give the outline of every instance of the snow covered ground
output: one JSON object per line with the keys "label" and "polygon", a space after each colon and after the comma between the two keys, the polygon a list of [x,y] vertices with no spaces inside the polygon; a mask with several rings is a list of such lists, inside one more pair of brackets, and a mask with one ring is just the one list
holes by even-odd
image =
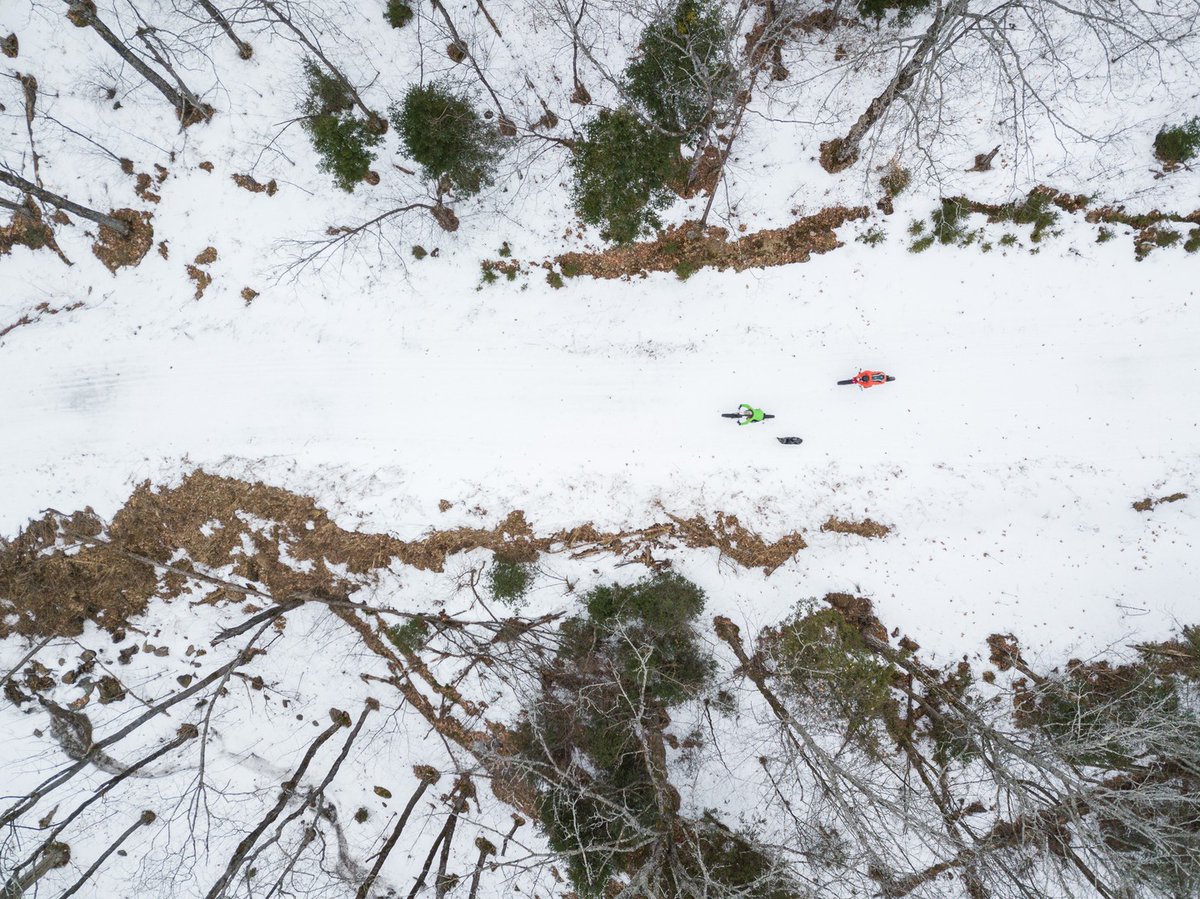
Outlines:
{"label": "snow covered ground", "polygon": [[[1172,107],[1130,94],[1130,107],[1105,109],[1126,130],[1117,146],[1082,159],[1044,133],[1034,136],[1040,170],[1005,149],[991,174],[961,172],[1002,130],[989,120],[956,136],[936,183],[918,181],[892,214],[842,228],[843,247],[798,266],[612,281],[576,278],[554,291],[537,264],[556,253],[600,243],[571,235],[563,155],[546,154],[458,211],[463,227],[451,236],[420,216],[398,223],[387,246],[288,278],[289,241],[363,219],[428,190],[390,167],[405,162],[390,134],[378,165],[384,184],[345,197],[332,189],[298,128],[279,130],[298,108],[296,47],[258,33],[250,63],[217,44],[213,72],[199,65],[187,75],[219,99],[216,119],[181,134],[161,99],[121,74],[122,111],[96,98],[109,61],[88,32],[63,26],[56,7],[0,8],[0,32],[19,31],[22,51],[9,73],[61,58],[62,68],[39,70],[42,109],[134,160],[136,172],[167,168],[159,205],[141,200],[111,158],[46,121],[36,133],[46,185],[99,208],[149,208],[166,250],[112,276],[91,254],[81,221],[57,233],[72,266],[20,246],[0,261],[0,330],[30,317],[0,337],[0,536],[10,537],[45,508],[112,515],[142,480],[169,485],[195,469],[281,486],[314,498],[345,527],[414,538],[434,528],[491,526],[519,508],[539,534],[590,522],[608,530],[724,511],[769,540],[802,530],[809,546],[769,576],[724,561],[716,550],[676,550],[669,559],[748,634],[780,620],[797,601],[839,590],[872,598],[881,621],[914,637],[930,662],[986,657],[986,635],[1014,632],[1031,660],[1051,665],[1166,632],[1200,617],[1200,303],[1197,259],[1172,246],[1135,262],[1128,230],[1098,245],[1095,226],[1062,215],[1059,234],[1032,245],[1026,227],[986,226],[993,249],[940,247],[909,253],[909,220],[927,217],[941,190],[993,201],[1022,194],[1038,180],[1140,209],[1196,209],[1200,173],[1151,174],[1148,141]],[[355,714],[371,691],[357,676],[383,669],[323,612],[296,612],[270,672],[305,720],[247,691],[223,710],[215,764],[226,793],[217,812],[235,822],[240,798],[279,784],[330,704]],[[808,94],[786,97],[787,84],[761,91],[713,217],[726,226],[774,227],[834,203],[874,202],[877,173],[867,164],[834,178],[812,159],[838,125],[806,126]],[[330,43],[379,109],[421,75],[470,76],[417,46],[414,33],[384,33],[373,10],[343,9]],[[448,764],[444,749],[412,710],[385,708],[371,746],[351,757],[358,775],[341,811],[378,801],[370,786],[387,785],[397,799],[372,811],[370,838],[414,787],[411,763]],[[532,47],[547,56],[536,81],[560,114],[583,121],[591,112],[569,105],[569,43],[535,16],[526,32],[502,19],[504,43],[476,18],[470,31],[515,96]],[[226,829],[210,855],[163,841],[145,859],[114,860],[92,895],[134,882],[170,883],[166,895],[202,895],[238,836]],[[63,762],[22,713],[4,702],[0,764],[14,794]],[[370,600],[427,612],[453,597],[457,576],[487,553],[458,557],[443,576],[406,571],[372,589]],[[175,602],[142,622],[178,661],[198,633],[237,623],[241,614]],[[740,779],[721,780],[700,774],[684,802],[746,812]],[[584,583],[640,577],[641,567],[551,557],[545,564]],[[0,145],[8,162],[27,150],[19,90],[6,78]],[[533,271],[481,288],[479,263],[505,242]],[[153,696],[176,677],[142,653],[121,676]],[[391,882],[410,880],[440,819],[427,814]],[[829,515],[893,526],[883,540],[820,531]],[[183,268],[211,245],[213,282],[198,301]],[[834,384],[864,367],[886,370],[898,380],[869,392]],[[127,823],[113,815],[79,853],[86,865]],[[475,825],[503,830],[508,810],[483,791]],[[777,417],[746,428],[719,417],[746,401]],[[121,808],[183,793],[178,781],[149,782]],[[241,190],[229,177],[243,172],[281,185],[275,197]],[[570,608],[574,601],[542,583],[533,610]],[[13,639],[0,644],[0,674],[27,649]],[[1132,502],[1180,492],[1190,497],[1138,513]],[[888,233],[880,247],[853,240],[870,225]],[[363,832],[350,840],[354,858],[379,847]],[[841,99],[851,121],[871,84]],[[671,209],[672,222],[694,215],[702,197]],[[104,724],[114,728],[134,714],[129,700]],[[752,748],[740,747],[735,766],[755,767]],[[82,870],[78,864],[52,883],[65,888]],[[439,254],[414,261],[414,243]]]}
{"label": "snow covered ground", "polygon": [[[629,283],[573,279],[559,292],[535,279],[527,291],[503,282],[475,292],[476,274],[454,258],[426,259],[408,281],[326,300],[257,300],[249,309],[227,291],[203,300],[119,296],[12,331],[0,349],[6,422],[1,441],[7,534],[45,507],[113,512],[140,479],[168,480],[193,467],[263,480],[313,495],[354,526],[411,536],[466,521],[466,510],[481,504],[495,521],[517,507],[544,533],[590,520],[602,527],[636,526],[654,520],[658,507],[679,515],[728,511],[769,537],[806,529],[812,546],[774,576],[796,598],[851,587],[876,598],[882,615],[952,654],[995,631],[1018,631],[1034,645],[1067,651],[1163,630],[1195,609],[1197,516],[1187,501],[1138,514],[1130,505],[1145,496],[1194,491],[1200,448],[1200,388],[1192,370],[1200,316],[1189,257],[1163,255],[1136,264],[1125,252],[1083,243],[1090,227],[1039,252],[907,251],[902,232],[880,248],[851,243],[806,265],[735,274],[703,271],[685,282],[664,274]],[[831,513],[893,524],[896,533],[881,542],[815,532]],[[869,392],[833,384],[863,366],[893,372],[897,382]],[[746,428],[718,417],[742,401],[760,405],[778,418]],[[802,435],[803,447],[780,446],[776,436]],[[435,510],[444,497],[462,512]],[[755,609],[765,621],[781,609]]]}

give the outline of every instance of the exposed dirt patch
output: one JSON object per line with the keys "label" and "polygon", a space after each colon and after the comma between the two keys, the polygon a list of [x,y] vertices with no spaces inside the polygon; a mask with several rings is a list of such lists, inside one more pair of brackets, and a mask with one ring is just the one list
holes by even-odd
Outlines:
{"label": "exposed dirt patch", "polygon": [[987,637],[986,641],[990,651],[989,660],[999,671],[1006,671],[1012,668],[1021,658],[1019,645],[1015,636],[1011,634],[992,634]]}
{"label": "exposed dirt patch", "polygon": [[122,235],[106,225],[99,225],[99,235],[93,246],[93,252],[111,272],[115,273],[120,267],[135,266],[140,263],[152,246],[154,232],[151,223],[154,214],[147,211],[139,211],[127,208],[122,208],[108,213],[113,217],[127,223],[130,229],[128,235]]}
{"label": "exposed dirt patch", "polygon": [[152,176],[146,173],[139,173],[136,178],[135,193],[141,198],[149,202],[158,203],[162,197],[149,189],[154,183]]}
{"label": "exposed dirt patch", "polygon": [[198,164],[198,168],[205,171],[211,173],[214,169],[214,164],[210,161],[205,161]]}
{"label": "exposed dirt patch", "polygon": [[481,265],[481,270],[484,274],[485,280],[491,280],[491,276],[497,276],[503,275],[509,280],[514,280],[516,275],[520,273],[522,264],[520,261],[512,259],[503,259],[501,260],[482,260]]}
{"label": "exposed dirt patch", "polygon": [[201,299],[207,287],[211,285],[213,278],[208,272],[192,264],[187,264],[185,268],[187,275],[195,284],[194,298],[197,300]]}
{"label": "exposed dirt patch", "polygon": [[210,121],[215,113],[214,107],[207,103],[202,103],[199,105],[194,105],[189,102],[185,102],[183,110],[178,112],[182,126],[186,128],[192,125]]}
{"label": "exposed dirt patch", "polygon": [[235,183],[240,187],[251,192],[258,193],[265,192],[269,197],[274,195],[279,190],[276,182],[273,178],[265,184],[259,182],[251,176],[244,174],[235,174],[231,176]]}
{"label": "exposed dirt patch", "polygon": [[[0,639],[16,632],[25,636],[78,635],[89,619],[112,632],[120,629],[128,618],[141,612],[158,584],[153,567],[92,547],[71,555],[55,550],[61,536],[59,523],[50,515],[32,523],[12,541],[0,542],[0,610]],[[64,523],[72,532],[92,537],[101,532],[101,522],[89,509],[75,514]]]}
{"label": "exposed dirt patch", "polygon": [[19,41],[16,33],[11,33],[0,41],[0,51],[5,56],[9,58],[17,58],[19,54]]}
{"label": "exposed dirt patch", "polygon": [[716,547],[724,555],[746,568],[761,567],[768,575],[808,545],[799,533],[790,534],[772,543],[768,543],[759,535],[744,528],[735,516],[719,512],[711,522],[698,515],[687,520],[668,515],[677,528],[674,536],[687,546],[693,548]]}
{"label": "exposed dirt patch", "polygon": [[690,222],[665,230],[654,241],[630,243],[597,253],[569,252],[554,258],[565,276],[585,274],[601,278],[643,275],[652,271],[670,271],[686,267],[692,271],[706,267],[736,270],[781,265],[807,261],[813,253],[828,252],[840,246],[834,229],[851,220],[867,218],[869,209],[862,207],[832,207],[782,228],[759,231],[731,241],[727,229],[711,226],[702,230]]}
{"label": "exposed dirt patch", "polygon": [[888,642],[888,632],[874,613],[871,601],[867,598],[844,593],[831,593],[824,596],[824,601],[841,614],[844,619],[861,633],[872,637],[884,643]]}
{"label": "exposed dirt patch", "polygon": [[852,166],[859,159],[859,153],[857,149],[850,153],[845,152],[845,141],[840,138],[834,138],[821,143],[819,149],[819,162],[823,169],[832,174],[836,174]]}
{"label": "exposed dirt patch", "polygon": [[839,27],[861,27],[863,22],[837,15],[833,7],[812,12],[799,19],[795,27],[807,34],[811,34],[817,31],[831,32]]}
{"label": "exposed dirt patch", "polygon": [[214,247],[209,246],[195,257],[194,263],[184,266],[189,277],[196,285],[194,296],[196,300],[201,299],[206,289],[213,281],[212,275],[198,266],[212,264],[218,257],[218,252]]}
{"label": "exposed dirt patch", "polygon": [[1187,498],[1188,494],[1180,492],[1156,499],[1148,497],[1133,503],[1132,506],[1136,511],[1143,512],[1149,511],[1155,506],[1162,503],[1170,503],[1179,501]]}
{"label": "exposed dirt patch", "polygon": [[439,203],[430,208],[430,213],[437,223],[444,231],[453,232],[457,230],[459,226],[459,220],[452,209]]}
{"label": "exposed dirt patch", "polygon": [[9,254],[14,246],[25,246],[33,250],[50,249],[66,263],[71,264],[56,242],[53,229],[44,217],[41,208],[27,196],[21,210],[13,212],[8,223],[0,227],[0,256]]}
{"label": "exposed dirt patch", "polygon": [[891,532],[892,528],[868,518],[861,521],[853,521],[832,516],[821,526],[820,531],[856,535],[868,538],[880,538],[885,537]]}
{"label": "exposed dirt patch", "polygon": [[[493,527],[434,530],[419,540],[403,541],[389,535],[348,531],[338,526],[311,499],[274,487],[196,472],[176,487],[155,490],[147,483],[139,487],[107,526],[88,509],[63,519],[52,514],[32,523],[12,541],[0,541],[0,639],[15,631],[24,635],[77,634],[89,619],[112,631],[140,612],[154,595],[170,598],[180,595],[195,564],[208,570],[231,569],[233,582],[257,586],[279,599],[302,594],[339,595],[395,560],[422,570],[442,571],[449,556],[479,548],[488,549],[514,561],[533,561],[539,553],[569,553],[574,559],[605,552],[663,567],[651,552],[676,546],[715,547],[736,563],[772,571],[806,545],[798,533],[770,544],[729,516],[681,518],[628,531],[600,532],[591,524],[538,536],[519,509]],[[215,585],[205,601],[243,600],[243,592]],[[164,564],[180,550],[187,555],[169,571],[152,567],[145,560]],[[69,555],[54,546],[76,546]],[[5,624],[7,613],[17,616],[14,624]],[[332,567],[342,568],[348,575],[334,574]]]}
{"label": "exposed dirt patch", "polygon": [[[1038,208],[1051,205],[1071,214],[1077,213],[1087,207],[1091,201],[1091,196],[1080,194],[1071,194],[1043,185],[1038,185],[1031,189],[1023,202],[999,203],[985,203],[962,196],[951,197],[944,201],[956,205],[963,212],[981,213],[987,216],[989,223],[1012,221],[1021,224],[1026,216],[1034,224]],[[1090,212],[1085,220],[1094,221]]]}
{"label": "exposed dirt patch", "polygon": [[682,198],[691,198],[699,194],[708,194],[715,190],[722,170],[723,160],[723,154],[717,147],[709,145],[703,152],[696,166],[695,172],[690,180],[682,180],[678,183],[674,183],[669,186]]}
{"label": "exposed dirt patch", "polygon": [[[967,213],[985,214],[989,223],[1029,224],[1033,226],[1030,236],[1034,242],[1039,241],[1056,224],[1059,210],[1074,215],[1088,208],[1094,198],[1085,194],[1072,194],[1039,184],[1027,193],[1026,198],[1005,203],[985,203],[962,196],[943,198],[940,209],[933,213],[934,233],[924,239],[931,242],[935,237],[943,243],[955,243],[965,247],[977,236],[974,232],[967,234],[960,221]],[[1196,252],[1200,247],[1200,209],[1187,214],[1167,213],[1155,210],[1145,213],[1127,213],[1122,206],[1104,206],[1088,210],[1084,216],[1085,221],[1092,224],[1121,224],[1136,229],[1133,242],[1136,260],[1142,260],[1154,250],[1181,243],[1186,252]],[[1186,239],[1181,231],[1171,228],[1171,223],[1189,226],[1191,236]],[[1103,242],[1114,235],[1103,227],[1098,240]]]}
{"label": "exposed dirt patch", "polygon": [[240,294],[247,306],[249,306],[256,297],[259,296],[259,292],[249,287],[245,287],[241,290]]}
{"label": "exposed dirt patch", "polygon": [[158,254],[165,260],[169,258],[169,249],[167,241],[163,240],[158,243],[157,248]]}

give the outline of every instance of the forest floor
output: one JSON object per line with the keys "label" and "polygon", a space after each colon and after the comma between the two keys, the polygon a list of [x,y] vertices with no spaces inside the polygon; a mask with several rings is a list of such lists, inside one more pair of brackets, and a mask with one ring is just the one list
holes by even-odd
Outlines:
{"label": "forest floor", "polygon": [[[594,586],[671,568],[705,590],[704,639],[719,648],[716,615],[755,635],[810,598],[862,596],[888,632],[910,636],[932,664],[996,668],[988,637],[1014,633],[1032,665],[1055,667],[1073,656],[1091,659],[1194,622],[1200,571],[1200,303],[1193,240],[1200,173],[1149,171],[1150,118],[1129,129],[1124,153],[1047,163],[1045,180],[1006,148],[990,173],[965,173],[971,154],[996,137],[990,122],[962,139],[943,182],[919,181],[884,214],[872,162],[835,178],[816,165],[819,134],[764,87],[705,231],[692,233],[708,197],[680,199],[660,236],[611,249],[570,213],[563,158],[540,157],[458,211],[462,227],[450,235],[424,214],[401,219],[354,251],[302,262],[317,240],[410,198],[383,147],[382,182],[343,196],[320,171],[295,118],[295,47],[258,34],[253,60],[221,59],[249,74],[221,81],[219,114],[185,131],[142,88],[117,111],[84,88],[98,77],[88,36],[38,8],[0,21],[21,34],[20,66],[48,52],[69,61],[60,82],[41,77],[46,108],[117,148],[127,167],[61,132],[37,133],[45,182],[136,223],[128,241],[77,220],[11,221],[0,235],[0,676],[1,763],[9,795],[30,789],[65,763],[45,702],[89,715],[99,734],[120,728],[155,702],[230,664],[202,715],[207,756],[156,769],[71,843],[72,859],[44,883],[65,890],[142,810],[156,809],[163,836],[142,853],[114,855],[91,882],[92,895],[204,895],[244,832],[248,801],[268,802],[331,709],[369,717],[335,801],[326,867],[338,871],[329,896],[356,881],[428,764],[445,773],[470,767],[470,741],[515,721],[522,700],[473,668],[456,681],[389,644],[387,626],[413,615],[497,621],[509,615],[480,586],[496,555],[538,565],[522,616],[559,620]],[[755,820],[762,748],[738,737],[755,708],[746,698],[715,726],[729,741],[721,758],[681,756],[683,806]],[[479,896],[563,893],[560,871],[521,860],[546,852],[546,837],[522,819],[510,868]],[[379,36],[378,15],[347,11],[343,39],[392,73],[426,73],[411,34]],[[441,824],[444,803],[427,797],[383,879],[407,892]],[[1041,226],[999,211],[1040,183],[1091,200]],[[515,808],[481,787],[461,832],[502,842]],[[958,226],[929,241],[944,197],[971,197]],[[867,392],[835,384],[865,367],[889,372],[897,381]],[[777,416],[746,428],[720,417],[745,401]],[[172,738],[183,718],[161,716],[143,749]],[[460,837],[450,864],[469,873],[478,850]],[[105,772],[87,769],[73,798],[101,787]],[[26,140],[19,102],[10,105],[11,140]],[[572,84],[560,59],[543,81]],[[261,634],[237,629],[267,611]],[[367,98],[385,106],[386,79]]]}

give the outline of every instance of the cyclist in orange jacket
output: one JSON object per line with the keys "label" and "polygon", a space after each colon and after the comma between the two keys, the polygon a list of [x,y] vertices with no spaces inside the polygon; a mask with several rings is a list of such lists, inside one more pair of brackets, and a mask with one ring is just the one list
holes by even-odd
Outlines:
{"label": "cyclist in orange jacket", "polygon": [[884,384],[895,380],[895,378],[887,375],[883,372],[867,370],[862,370],[854,378],[838,382],[839,385],[847,385],[854,384],[859,386],[863,389]]}

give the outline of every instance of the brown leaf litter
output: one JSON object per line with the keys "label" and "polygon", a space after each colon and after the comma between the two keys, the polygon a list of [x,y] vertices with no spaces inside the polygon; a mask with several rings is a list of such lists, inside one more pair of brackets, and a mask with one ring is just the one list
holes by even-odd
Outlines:
{"label": "brown leaf litter", "polygon": [[[678,196],[686,199],[701,195],[706,195],[715,190],[722,172],[727,148],[720,150],[715,146],[709,144],[702,152],[694,165],[695,172],[689,173],[690,177],[682,177],[668,185]],[[726,144],[728,139],[722,139]]]}
{"label": "brown leaf litter", "polygon": [[106,225],[99,225],[99,234],[93,245],[93,253],[114,275],[118,268],[138,265],[153,245],[154,232],[151,223],[153,216],[149,211],[139,211],[123,207],[109,213],[112,217],[124,222],[129,226],[129,234],[123,235]]}
{"label": "brown leaf litter", "polygon": [[193,264],[186,265],[185,269],[189,277],[196,285],[194,296],[196,300],[201,299],[206,289],[213,281],[212,275],[198,266],[213,264],[218,257],[218,252],[214,247],[208,246],[196,256]]}
{"label": "brown leaf litter", "polygon": [[849,221],[869,217],[869,208],[864,206],[850,208],[837,206],[800,219],[786,227],[762,230],[730,241],[728,229],[712,226],[700,229],[696,222],[687,222],[665,230],[654,240],[618,245],[597,253],[568,252],[554,258],[565,276],[586,274],[601,279],[645,274],[652,271],[671,271],[685,265],[692,270],[707,267],[740,270],[806,262],[812,254],[828,252],[842,245],[834,230]]}
{"label": "brown leaf litter", "polygon": [[[0,256],[9,254],[14,246],[25,246],[33,250],[48,248],[57,254],[65,263],[70,264],[56,242],[53,229],[44,217],[41,208],[27,195],[20,211],[13,210],[8,224],[0,225]],[[54,221],[59,221],[55,216]]]}
{"label": "brown leaf litter", "polygon": [[888,640],[888,633],[886,628],[875,614],[871,600],[865,597],[859,597],[845,593],[828,593],[823,600],[840,614],[848,623],[861,633],[885,644]]}
{"label": "brown leaf litter", "polygon": [[[406,541],[384,534],[349,531],[339,526],[311,499],[277,487],[195,472],[175,487],[154,489],[148,482],[138,487],[107,526],[88,508],[65,519],[52,514],[35,521],[11,541],[0,541],[0,640],[14,632],[25,635],[78,634],[89,619],[112,631],[143,611],[153,597],[174,598],[183,591],[193,564],[210,571],[232,566],[232,580],[257,585],[279,599],[305,593],[333,596],[396,561],[423,570],[442,571],[449,556],[483,547],[518,562],[535,560],[539,553],[568,553],[575,559],[605,552],[659,566],[650,553],[679,545],[715,548],[740,565],[772,571],[806,546],[801,534],[791,534],[771,543],[743,527],[735,516],[718,513],[712,521],[698,515],[618,532],[601,532],[590,524],[538,536],[519,509],[493,527],[432,530],[418,540]],[[167,572],[130,557],[128,552],[163,565],[180,550],[187,556]],[[224,586],[207,595],[206,602],[243,599],[244,594]],[[299,571],[283,558],[296,559],[309,570]],[[55,547],[58,540],[74,548],[69,553]],[[16,615],[15,623],[4,623],[8,614]]]}
{"label": "brown leaf litter", "polygon": [[1140,512],[1145,512],[1149,511],[1155,506],[1162,503],[1170,503],[1179,501],[1187,498],[1188,494],[1180,492],[1156,499],[1148,497],[1136,502],[1132,503],[1133,509]]}
{"label": "brown leaf litter", "polygon": [[245,174],[233,174],[230,178],[240,187],[251,192],[258,193],[265,192],[268,197],[273,197],[278,190],[278,186],[276,180],[272,179],[264,185],[249,175]]}
{"label": "brown leaf litter", "polygon": [[150,189],[154,182],[152,176],[147,173],[137,173],[134,191],[139,197],[145,200],[156,204],[160,202],[161,196],[155,193]]}
{"label": "brown leaf litter", "polygon": [[821,526],[820,531],[857,535],[867,538],[880,538],[885,537],[892,531],[891,527],[867,518],[861,521],[853,521],[832,516]]}

